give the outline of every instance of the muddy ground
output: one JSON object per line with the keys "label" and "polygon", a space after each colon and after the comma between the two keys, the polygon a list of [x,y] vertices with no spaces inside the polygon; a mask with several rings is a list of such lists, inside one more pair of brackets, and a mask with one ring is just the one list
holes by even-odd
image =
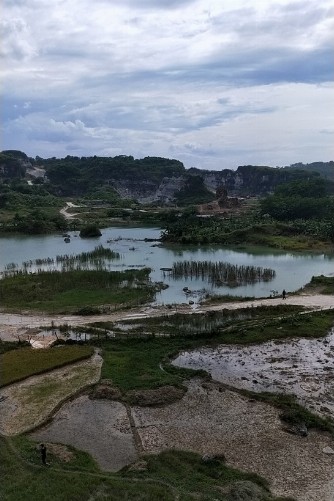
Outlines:
{"label": "muddy ground", "polygon": [[203,454],[224,454],[229,465],[264,476],[269,482],[274,495],[292,496],[298,501],[333,501],[334,491],[334,440],[326,433],[312,432],[306,437],[292,435],[283,429],[278,410],[268,405],[240,395],[213,383],[203,385],[198,379],[188,382],[188,391],[182,399],[170,405],[161,407],[126,407],[118,402],[103,400],[90,400],[87,395],[79,397],[63,406],[50,424],[30,435],[37,441],[65,443],[86,451],[107,471],[116,471],[147,453],[158,453],[163,450],[173,448],[190,450]]}

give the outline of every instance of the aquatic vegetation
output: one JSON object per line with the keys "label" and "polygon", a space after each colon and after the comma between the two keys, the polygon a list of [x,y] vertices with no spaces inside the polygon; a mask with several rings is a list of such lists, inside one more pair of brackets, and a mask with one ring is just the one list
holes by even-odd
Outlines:
{"label": "aquatic vegetation", "polygon": [[121,257],[120,253],[112,250],[112,249],[103,247],[103,245],[99,245],[89,252],[83,252],[79,254],[73,254],[57,255],[56,258],[40,258],[33,260],[23,261],[21,268],[15,263],[11,263],[7,264],[3,273],[4,278],[14,275],[20,275],[30,273],[31,269],[35,272],[41,272],[47,268],[51,270],[57,269],[61,266],[62,271],[89,269],[106,269],[108,261],[119,260]]}
{"label": "aquatic vegetation", "polygon": [[180,261],[173,264],[171,273],[174,279],[181,278],[197,278],[207,279],[212,285],[225,285],[234,286],[248,284],[263,281],[267,282],[271,280],[275,277],[276,273],[274,269],[251,266],[235,265],[224,262],[198,261]]}

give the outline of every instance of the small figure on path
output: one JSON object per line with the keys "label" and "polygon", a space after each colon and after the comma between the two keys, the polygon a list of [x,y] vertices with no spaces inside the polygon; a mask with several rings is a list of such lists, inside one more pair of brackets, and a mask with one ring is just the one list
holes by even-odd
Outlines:
{"label": "small figure on path", "polygon": [[282,294],[282,299],[285,300],[286,298],[286,293],[285,289],[283,289]]}
{"label": "small figure on path", "polygon": [[42,443],[40,446],[41,456],[42,461],[43,465],[47,465],[46,458],[46,448],[45,444]]}

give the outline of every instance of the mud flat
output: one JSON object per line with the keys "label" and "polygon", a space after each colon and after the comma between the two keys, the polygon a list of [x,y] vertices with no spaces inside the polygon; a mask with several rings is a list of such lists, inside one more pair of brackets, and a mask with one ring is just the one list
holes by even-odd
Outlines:
{"label": "mud flat", "polygon": [[71,402],[66,403],[56,415],[49,425],[35,432],[31,436],[34,440],[45,442],[55,442],[73,446],[89,453],[104,471],[116,471],[133,462],[138,458],[133,435],[126,408],[122,403],[105,400],[90,400],[85,394]]}
{"label": "mud flat", "polygon": [[173,362],[174,366],[196,369],[203,369],[210,373],[213,379],[237,388],[246,389],[259,392],[274,392],[294,394],[302,405],[321,415],[334,418],[334,332],[324,338],[316,339],[294,339],[287,341],[270,341],[260,345],[240,346],[222,345],[212,349],[207,348],[181,353]]}

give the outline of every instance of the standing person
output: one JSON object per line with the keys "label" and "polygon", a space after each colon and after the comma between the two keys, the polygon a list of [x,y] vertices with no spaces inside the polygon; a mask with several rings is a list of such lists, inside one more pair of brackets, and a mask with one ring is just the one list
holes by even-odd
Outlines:
{"label": "standing person", "polygon": [[42,443],[40,447],[41,455],[41,457],[43,465],[47,465],[46,458],[46,448],[45,444]]}
{"label": "standing person", "polygon": [[286,298],[286,293],[285,289],[283,289],[282,294],[282,299],[285,300]]}

